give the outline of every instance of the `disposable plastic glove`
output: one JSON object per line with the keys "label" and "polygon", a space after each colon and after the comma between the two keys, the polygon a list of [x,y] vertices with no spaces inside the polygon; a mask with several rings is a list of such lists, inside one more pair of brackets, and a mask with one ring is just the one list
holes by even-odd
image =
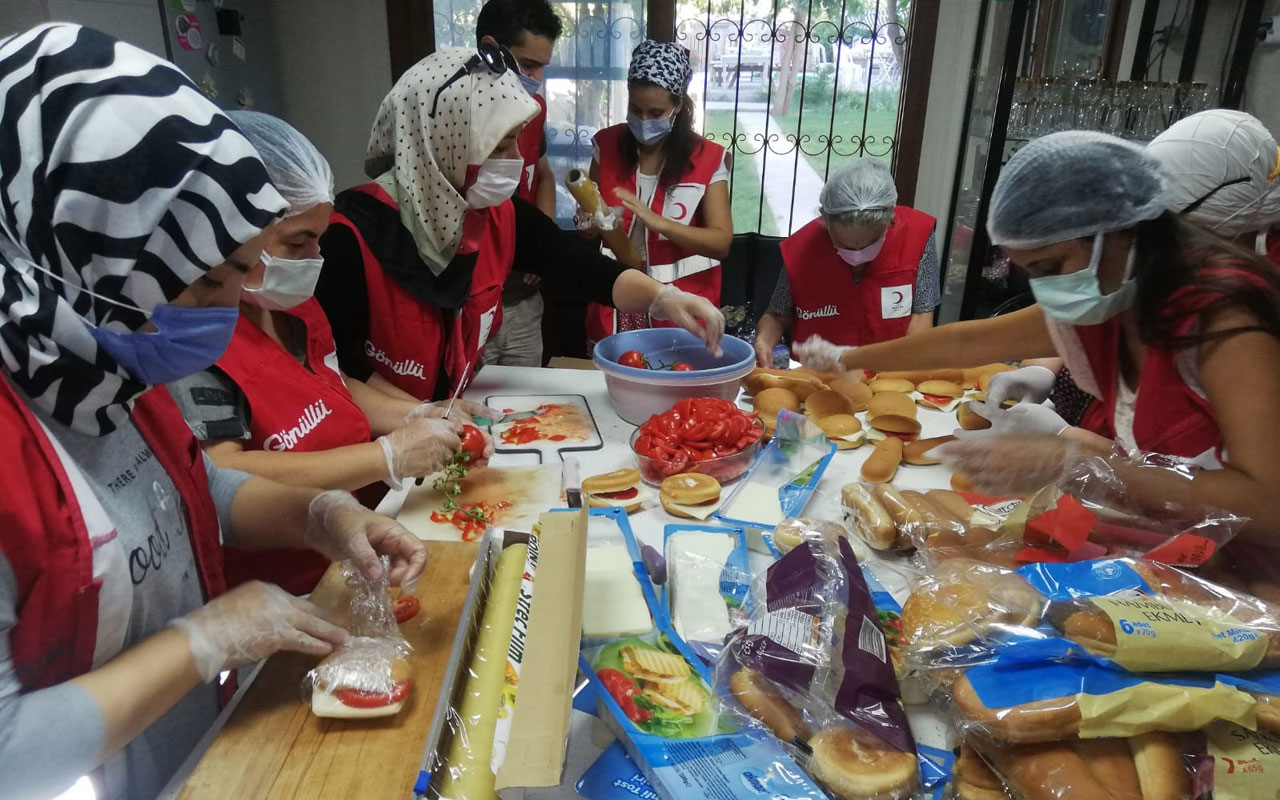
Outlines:
{"label": "disposable plastic glove", "polygon": [[705,342],[708,351],[719,357],[723,352],[720,345],[725,329],[725,319],[723,313],[703,297],[686,292],[671,284],[664,284],[648,309],[648,314],[652,319],[669,321],[697,336]]}
{"label": "disposable plastic glove", "polygon": [[254,581],[242,585],[216,598],[204,606],[169,623],[187,634],[196,667],[203,681],[211,681],[222,671],[254,663],[281,650],[295,651],[315,656],[327,655],[348,638],[347,632],[334,623],[333,615],[308,601],[291,595],[277,586]]}
{"label": "disposable plastic glove", "polygon": [[380,579],[384,572],[380,556],[389,557],[391,565],[389,579],[392,585],[401,585],[407,593],[412,591],[426,564],[428,550],[423,542],[394,520],[366,509],[347,492],[332,490],[317,495],[310,504],[304,541],[307,545],[334,561],[348,560],[367,580]]}
{"label": "disposable plastic glove", "polygon": [[[448,415],[448,419],[464,424],[470,423],[477,418],[487,418],[495,421],[501,418],[502,414],[496,410],[463,398],[459,398],[454,402],[452,411]],[[446,418],[446,411],[449,407],[450,401],[423,402],[412,409],[405,417],[405,422],[410,423],[420,419],[441,419]]]}
{"label": "disposable plastic glove", "polygon": [[404,479],[426,476],[440,470],[450,461],[461,447],[460,435],[463,423],[458,421],[435,418],[426,418],[413,421],[398,429],[376,439],[383,451],[388,470],[388,483],[395,489],[402,489]]}
{"label": "disposable plastic glove", "polygon": [[971,431],[957,430],[955,434],[957,438],[980,438],[986,436],[1017,435],[1055,436],[1071,426],[1055,412],[1050,404],[1022,402],[1008,409],[974,402],[971,406],[971,410],[990,421],[991,428]]}
{"label": "disposable plastic glove", "polygon": [[1081,457],[1075,442],[1056,436],[1005,435],[958,439],[944,444],[932,450],[946,467],[965,476],[978,492],[991,495],[1026,495],[1057,482],[1075,467]]}
{"label": "disposable plastic glove", "polygon": [[1057,376],[1053,371],[1041,366],[1031,366],[996,374],[991,378],[986,395],[986,401],[989,405],[998,407],[1008,400],[1013,399],[1023,403],[1041,403],[1049,398]]}
{"label": "disposable plastic glove", "polygon": [[841,363],[842,356],[856,348],[836,345],[815,334],[805,341],[795,345],[793,352],[797,360],[806,366],[822,372],[842,372],[847,370]]}

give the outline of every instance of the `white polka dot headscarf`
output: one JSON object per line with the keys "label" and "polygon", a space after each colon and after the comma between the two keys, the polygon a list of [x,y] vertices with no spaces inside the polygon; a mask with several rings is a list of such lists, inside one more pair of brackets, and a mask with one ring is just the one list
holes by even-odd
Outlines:
{"label": "white polka dot headscarf", "polygon": [[647,81],[657,85],[676,95],[685,95],[692,77],[692,69],[689,50],[675,43],[644,40],[633,51],[628,73],[628,81]]}
{"label": "white polka dot headscarf", "polygon": [[467,206],[463,191],[468,165],[480,165],[512,128],[532,120],[539,108],[510,69],[497,76],[481,65],[442,89],[437,100],[437,90],[477,53],[471,48],[441,48],[406,71],[383,101],[375,119],[365,157],[365,172],[372,178],[392,177],[402,221],[413,234],[419,254],[436,275],[445,269],[458,248]]}

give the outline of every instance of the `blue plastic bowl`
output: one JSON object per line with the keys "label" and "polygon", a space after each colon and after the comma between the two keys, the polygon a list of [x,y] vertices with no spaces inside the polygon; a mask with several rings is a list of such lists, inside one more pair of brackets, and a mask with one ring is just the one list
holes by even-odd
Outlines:
{"label": "blue plastic bowl", "polygon": [[[754,368],[755,356],[751,345],[739,339],[726,336],[722,341],[722,355],[717,357],[708,352],[701,340],[683,329],[657,328],[624,332],[606,338],[595,345],[593,361],[605,375],[607,389],[616,412],[629,423],[639,426],[652,415],[667,411],[676,401],[686,397],[718,397],[733,401],[738,393],[741,379]],[[622,354],[633,349],[645,354],[651,365],[671,364],[681,360],[688,363],[695,369],[685,372],[627,367],[617,363]]]}

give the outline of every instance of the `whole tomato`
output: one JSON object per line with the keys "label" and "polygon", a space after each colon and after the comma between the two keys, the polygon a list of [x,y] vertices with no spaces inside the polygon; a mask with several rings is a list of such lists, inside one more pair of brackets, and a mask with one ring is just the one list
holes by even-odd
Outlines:
{"label": "whole tomato", "polygon": [[477,427],[470,425],[464,425],[461,434],[462,450],[466,455],[466,462],[471,463],[483,458],[486,447],[486,442],[483,434]]}
{"label": "whole tomato", "polygon": [[694,371],[692,365],[686,362],[677,362],[671,367],[672,371]]}
{"label": "whole tomato", "polygon": [[631,350],[622,354],[618,361],[619,365],[640,369],[646,369],[649,367],[647,359],[641,351]]}

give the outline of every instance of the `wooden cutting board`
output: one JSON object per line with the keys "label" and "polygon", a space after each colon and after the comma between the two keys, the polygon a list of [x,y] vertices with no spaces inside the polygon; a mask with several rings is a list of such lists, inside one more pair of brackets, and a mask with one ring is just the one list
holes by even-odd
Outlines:
{"label": "wooden cutting board", "polygon": [[[456,499],[459,504],[482,502],[491,506],[499,502],[511,503],[511,507],[498,513],[492,523],[511,529],[529,531],[542,513],[565,505],[561,495],[561,466],[555,465],[528,468],[474,469],[460,481],[462,492]],[[432,522],[430,514],[441,509],[445,499],[442,493],[425,484],[411,490],[395,519],[420,538],[430,540],[461,541],[461,532],[449,522]]]}
{"label": "wooden cutting board", "polygon": [[[347,798],[410,798],[468,587],[470,569],[478,551],[476,543],[429,542],[429,563],[415,593],[422,603],[422,612],[400,628],[414,649],[411,665],[414,688],[399,715],[369,720],[320,719],[312,715],[301,689],[303,677],[316,663],[316,658],[284,652],[268,660],[179,794],[180,800],[309,800],[322,797]],[[335,566],[326,573],[311,598],[329,608],[344,602],[347,590]]]}

